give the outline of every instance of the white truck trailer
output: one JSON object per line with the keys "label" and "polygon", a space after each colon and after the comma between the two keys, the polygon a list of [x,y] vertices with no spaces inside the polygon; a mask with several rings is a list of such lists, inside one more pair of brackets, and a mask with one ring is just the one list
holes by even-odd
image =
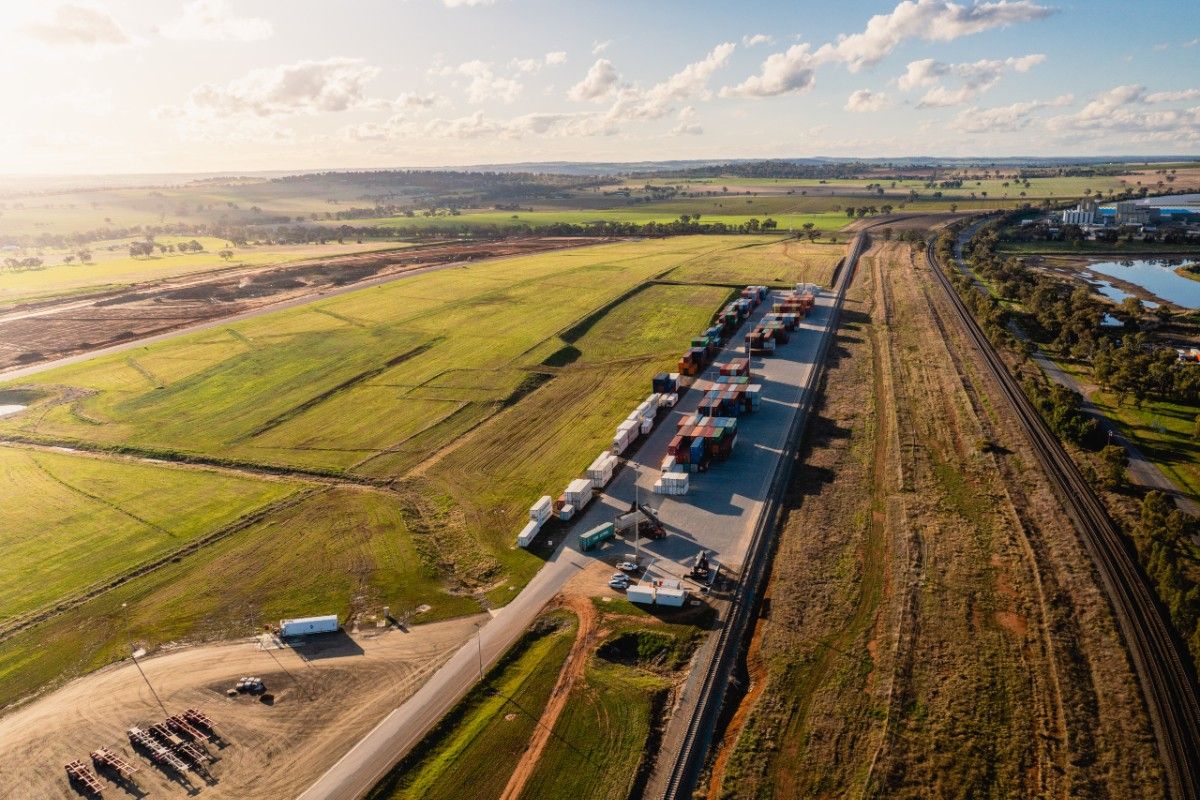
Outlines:
{"label": "white truck trailer", "polygon": [[339,628],[338,617],[333,615],[289,619],[280,620],[280,636],[284,638],[324,633],[336,632]]}

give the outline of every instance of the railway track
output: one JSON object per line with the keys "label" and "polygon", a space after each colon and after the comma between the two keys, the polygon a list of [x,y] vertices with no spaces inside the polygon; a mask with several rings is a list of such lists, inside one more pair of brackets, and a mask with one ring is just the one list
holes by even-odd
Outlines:
{"label": "railway track", "polygon": [[[785,449],[767,493],[763,510],[752,532],[740,581],[704,673],[700,695],[678,750],[669,756],[672,760],[666,791],[660,796],[665,800],[690,800],[706,756],[721,710],[731,674],[757,607],[757,601],[769,572],[770,558],[784,493],[790,481],[796,453],[806,421],[818,393],[815,388],[806,393],[787,435]],[[828,333],[817,356],[816,363],[823,365],[831,342],[836,335],[842,301],[869,237],[865,229],[860,231],[835,276],[835,303]],[[818,387],[821,379],[817,375],[812,386]]]}
{"label": "railway track", "polygon": [[1194,678],[1157,600],[1131,549],[1080,471],[1024,393],[938,264],[931,243],[926,250],[927,264],[944,292],[961,326],[981,354],[992,377],[1012,407],[1058,497],[1081,535],[1099,574],[1136,673],[1148,711],[1167,782],[1167,795],[1175,800],[1200,800],[1200,711]]}

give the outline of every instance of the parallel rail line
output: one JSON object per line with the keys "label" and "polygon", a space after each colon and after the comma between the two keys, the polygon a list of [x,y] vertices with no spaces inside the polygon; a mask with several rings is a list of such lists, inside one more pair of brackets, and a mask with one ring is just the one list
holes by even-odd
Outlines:
{"label": "parallel rail line", "polygon": [[1197,700],[1196,683],[1160,605],[1131,548],[1067,452],[1028,399],[936,261],[931,243],[926,250],[928,266],[946,295],[962,327],[980,353],[991,375],[1012,407],[1057,495],[1082,537],[1100,577],[1137,676],[1154,733],[1170,797],[1179,800],[1200,799],[1200,704]]}

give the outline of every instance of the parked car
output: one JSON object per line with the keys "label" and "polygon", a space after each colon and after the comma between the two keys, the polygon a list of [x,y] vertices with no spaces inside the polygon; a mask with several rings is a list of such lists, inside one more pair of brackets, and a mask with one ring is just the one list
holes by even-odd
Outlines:
{"label": "parked car", "polygon": [[631,582],[627,576],[623,575],[619,577],[614,577],[610,579],[609,584],[610,587],[615,589],[622,590],[628,589]]}
{"label": "parked car", "polygon": [[640,568],[636,562],[629,561],[623,561],[617,564],[618,569],[628,573],[637,572]]}

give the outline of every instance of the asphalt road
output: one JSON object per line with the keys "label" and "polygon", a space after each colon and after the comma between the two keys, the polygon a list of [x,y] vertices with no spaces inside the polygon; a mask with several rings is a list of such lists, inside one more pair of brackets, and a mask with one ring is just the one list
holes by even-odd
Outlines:
{"label": "asphalt road", "polygon": [[[629,463],[575,521],[546,564],[512,602],[503,608],[415,694],[358,743],[300,797],[304,800],[351,800],[363,795],[478,681],[481,674],[511,646],[572,575],[598,558],[614,564],[632,552],[629,542],[610,541],[606,547],[585,554],[577,550],[578,533],[625,513],[637,492],[658,513],[670,536],[642,547],[643,562],[651,560],[654,574],[684,576],[684,562],[701,547],[713,551],[721,563],[735,566],[741,560],[764,502],[789,430],[814,371],[814,359],[829,326],[834,298],[824,293],[806,321],[774,357],[752,359],[752,373],[763,386],[762,408],[739,421],[739,433],[732,457],[704,473],[692,474],[689,494],[681,497],[652,495],[652,487],[680,415],[696,411],[700,392],[686,391],[677,407],[662,417],[629,457]],[[770,299],[758,308],[714,361],[716,366],[742,356],[743,334],[769,309]],[[557,495],[563,487],[547,487],[547,494]]]}

